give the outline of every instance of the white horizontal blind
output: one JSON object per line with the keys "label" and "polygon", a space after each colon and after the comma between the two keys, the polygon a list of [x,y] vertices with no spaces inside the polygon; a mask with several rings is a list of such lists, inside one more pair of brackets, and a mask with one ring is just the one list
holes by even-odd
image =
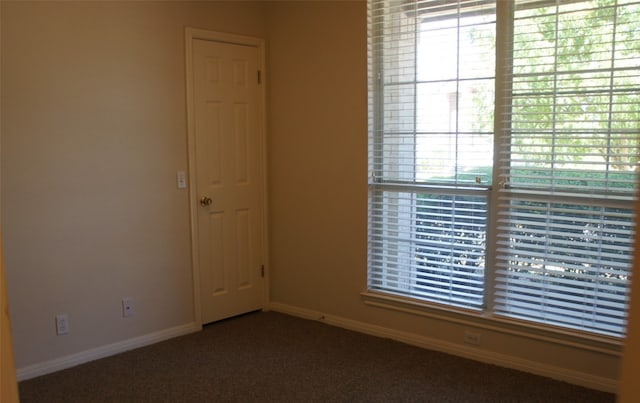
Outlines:
{"label": "white horizontal blind", "polygon": [[450,1],[418,1],[372,0],[369,4],[370,132],[369,155],[371,177],[369,197],[369,289],[470,308],[480,309],[484,303],[487,191],[492,182],[495,19],[494,2],[470,0]]}
{"label": "white horizontal blind", "polygon": [[[370,168],[380,182],[400,182],[490,185],[493,148],[493,118],[495,59],[495,13],[485,4],[491,2],[472,0],[450,1],[423,1],[419,2],[376,0],[371,3],[370,30],[370,73],[374,88],[370,92],[370,100],[376,120],[371,122],[373,134],[370,138]],[[480,13],[478,4],[484,5],[486,12]],[[473,14],[465,17],[467,9],[475,10]]]}
{"label": "white horizontal blind", "polygon": [[499,159],[503,187],[499,200],[497,268],[495,286],[495,311],[499,314],[560,326],[619,336],[624,333],[631,263],[634,213],[640,133],[639,91],[640,87],[640,4],[637,0],[569,1],[544,1],[536,6],[529,0],[516,3],[513,27],[513,73],[510,77],[511,105],[510,136],[506,136]]}
{"label": "white horizontal blind", "polygon": [[464,194],[452,195],[380,190],[373,193],[370,209],[369,269],[369,289],[383,291],[465,307],[478,309],[483,305],[485,240],[487,208],[486,197]]}

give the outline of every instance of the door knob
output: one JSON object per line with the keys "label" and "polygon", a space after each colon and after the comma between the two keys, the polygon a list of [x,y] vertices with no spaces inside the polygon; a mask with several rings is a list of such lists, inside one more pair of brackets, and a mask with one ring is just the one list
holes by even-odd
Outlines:
{"label": "door knob", "polygon": [[212,199],[206,196],[202,196],[200,200],[200,205],[204,207],[210,206],[212,203],[213,202]]}

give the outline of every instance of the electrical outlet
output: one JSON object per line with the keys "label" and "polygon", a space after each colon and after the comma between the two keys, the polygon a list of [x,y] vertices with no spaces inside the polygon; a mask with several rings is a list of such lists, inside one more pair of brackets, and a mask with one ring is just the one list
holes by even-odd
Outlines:
{"label": "electrical outlet", "polygon": [[476,346],[481,344],[481,334],[468,331],[464,331],[464,337],[463,339],[465,343],[473,345],[477,345]]}
{"label": "electrical outlet", "polygon": [[128,317],[133,315],[134,313],[134,307],[133,298],[129,297],[126,297],[122,299],[122,311],[123,317]]}
{"label": "electrical outlet", "polygon": [[59,314],[55,316],[56,326],[56,334],[59,335],[64,335],[68,334],[69,330],[69,322],[68,315],[66,314]]}

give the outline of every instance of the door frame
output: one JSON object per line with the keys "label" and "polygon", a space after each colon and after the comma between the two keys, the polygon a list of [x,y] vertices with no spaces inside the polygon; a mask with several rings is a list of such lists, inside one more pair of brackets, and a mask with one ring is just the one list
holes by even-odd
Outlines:
{"label": "door frame", "polygon": [[259,38],[186,27],[185,32],[185,39],[187,130],[189,199],[191,246],[191,266],[193,281],[194,320],[198,326],[202,328],[202,317],[200,288],[198,226],[198,201],[196,173],[196,150],[195,113],[193,79],[193,41],[197,39],[255,47],[258,53],[258,68],[260,72],[258,123],[259,152],[262,186],[260,190],[263,208],[261,239],[263,255],[264,271],[262,309],[267,311],[269,302],[269,268],[268,239],[267,178],[266,118],[265,51],[265,41]]}

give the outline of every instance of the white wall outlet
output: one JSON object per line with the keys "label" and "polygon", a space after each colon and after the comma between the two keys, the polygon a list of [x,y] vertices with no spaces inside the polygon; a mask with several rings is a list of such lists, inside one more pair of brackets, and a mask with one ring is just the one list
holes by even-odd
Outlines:
{"label": "white wall outlet", "polygon": [[465,343],[477,346],[481,344],[481,334],[468,331],[465,331],[464,334],[464,339],[463,339]]}
{"label": "white wall outlet", "polygon": [[56,334],[59,335],[64,335],[68,334],[69,330],[69,321],[68,314],[64,313],[66,314],[59,314],[55,316],[56,326]]}
{"label": "white wall outlet", "polygon": [[122,311],[123,317],[128,317],[133,315],[134,313],[134,303],[133,298],[129,297],[126,297],[122,299]]}

